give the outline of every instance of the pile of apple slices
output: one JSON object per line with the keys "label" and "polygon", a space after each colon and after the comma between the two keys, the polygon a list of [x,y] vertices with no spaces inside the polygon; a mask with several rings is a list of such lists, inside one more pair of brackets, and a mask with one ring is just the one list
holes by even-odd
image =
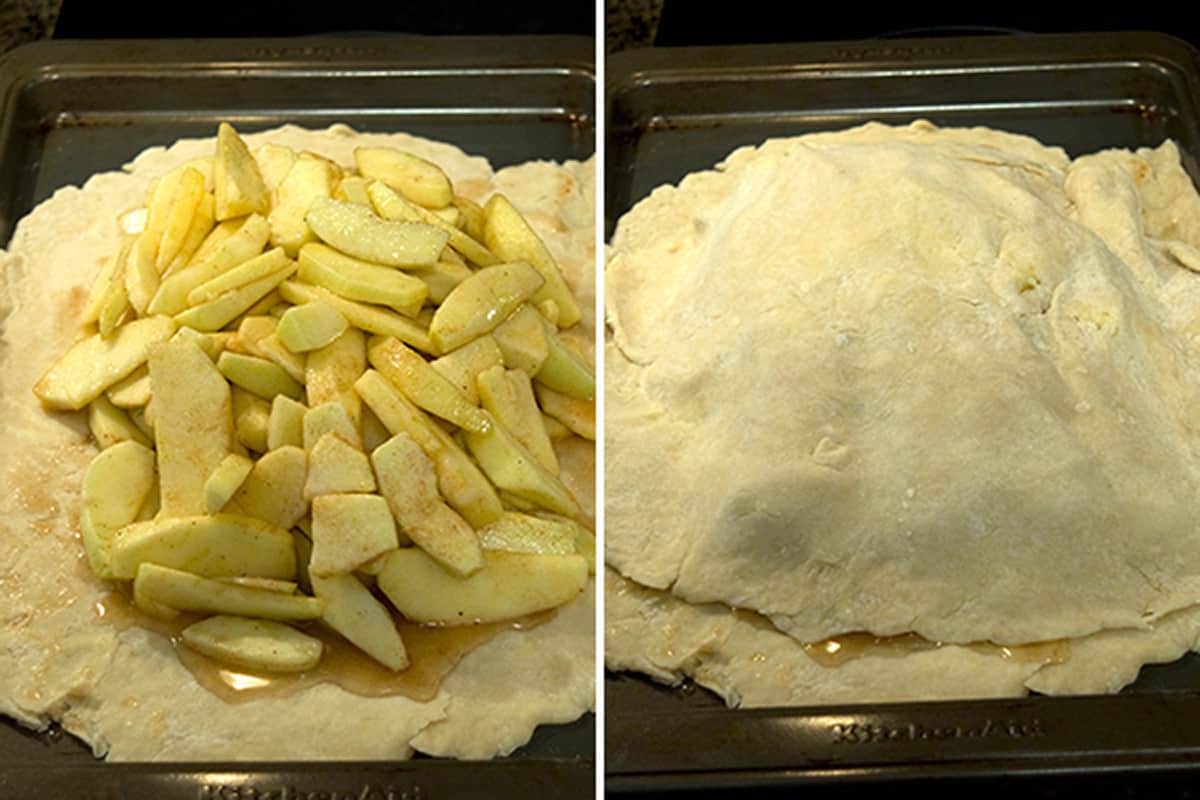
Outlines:
{"label": "pile of apple slices", "polygon": [[288,623],[319,619],[382,664],[399,671],[409,663],[393,614],[424,624],[454,625],[510,619],[563,605],[582,591],[594,566],[594,540],[559,472],[552,441],[574,434],[594,439],[594,377],[585,357],[559,330],[580,321],[579,309],[550,252],[519,212],[499,193],[481,207],[458,195],[439,166],[391,148],[358,148],[355,173],[315,154],[267,144],[252,153],[230,125],[220,125],[215,156],[190,162],[163,176],[149,191],[145,207],[119,217],[126,237],[100,273],[83,314],[84,333],[33,388],[46,408],[86,411],[100,453],[86,471],[82,489],[81,538],[93,571],[104,580],[133,581],[133,600],[145,613],[170,618],[184,612],[211,616],[183,630],[182,640],[205,654],[240,667],[273,671],[305,671],[321,659],[322,642]]}

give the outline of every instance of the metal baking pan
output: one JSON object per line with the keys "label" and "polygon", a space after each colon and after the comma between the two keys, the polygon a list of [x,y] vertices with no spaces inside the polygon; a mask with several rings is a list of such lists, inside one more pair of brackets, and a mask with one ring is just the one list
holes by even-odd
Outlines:
{"label": "metal baking pan", "polygon": [[[247,133],[288,123],[317,128],[341,121],[363,131],[404,131],[450,142],[501,167],[531,159],[585,159],[593,154],[595,78],[592,39],[581,37],[463,37],[372,36],[337,38],[146,41],[46,42],[17,49],[0,62],[0,242],[7,242],[15,222],[61,185],[80,184],[95,172],[116,170],[144,148],[194,136],[213,136],[218,122],[227,119]],[[468,763],[425,758],[396,763],[106,764],[95,760],[83,744],[55,729],[39,735],[6,720],[0,725],[0,797],[307,798],[432,798],[442,796],[526,797],[534,790],[574,796],[589,796],[594,785],[594,718],[590,714],[572,724],[540,727],[529,744],[507,759]]]}
{"label": "metal baking pan", "polygon": [[[1179,40],[1157,33],[877,41],[775,46],[689,48],[633,51],[612,57],[607,66],[607,219],[610,236],[616,219],[659,184],[678,182],[688,172],[712,167],[734,149],[770,138],[846,128],[871,120],[902,124],[922,117],[943,125],[981,125],[1030,134],[1077,155],[1105,148],[1157,145],[1169,137],[1179,144],[1194,181],[1200,148],[1200,69],[1197,51]],[[986,778],[1023,775],[1035,781],[1082,780],[1105,774],[1132,776],[1200,768],[1200,657],[1193,654],[1173,664],[1145,668],[1136,684],[1115,696],[728,711],[714,695],[691,686],[672,690],[631,675],[609,675],[606,680],[606,785],[613,794],[827,785],[831,782]]]}

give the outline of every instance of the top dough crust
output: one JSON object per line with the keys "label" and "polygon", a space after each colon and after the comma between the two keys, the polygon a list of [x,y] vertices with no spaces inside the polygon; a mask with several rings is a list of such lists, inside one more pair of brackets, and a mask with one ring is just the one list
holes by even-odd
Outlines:
{"label": "top dough crust", "polygon": [[980,129],[941,129],[920,121],[902,129],[877,124],[739,149],[715,169],[656,190],[618,223],[607,267],[607,561],[628,578],[695,604],[715,602],[758,611],[796,640],[816,641],[854,630],[886,636],[913,631],[933,641],[1019,643],[1086,636],[1107,629],[1145,630],[1162,617],[1200,602],[1200,523],[1196,514],[1200,307],[1200,201],[1170,141],[1154,150],[1104,152],[1076,159],[1027,137]]}
{"label": "top dough crust", "polygon": [[[82,476],[95,453],[83,414],[46,413],[31,392],[32,385],[75,339],[81,309],[99,267],[120,241],[116,215],[141,205],[150,181],[177,165],[213,152],[215,138],[186,140],[145,151],[121,172],[97,174],[81,188],[63,187],[20,222],[7,251],[0,251],[0,402],[5,443],[0,469],[0,586],[6,602],[0,613],[0,712],[34,728],[56,721],[111,760],[290,760],[400,759],[416,750],[442,756],[484,758],[506,754],[527,742],[537,724],[572,721],[594,706],[593,593],[591,589],[545,624],[527,632],[502,634],[465,656],[432,700],[422,703],[402,697],[365,698],[326,683],[294,694],[229,705],[199,686],[163,638],[138,628],[118,629],[97,619],[97,607],[111,587],[91,574],[78,539],[78,501]],[[244,136],[251,150],[268,141],[322,154],[349,168],[356,146],[395,146],[434,161],[446,171],[459,193],[478,201],[503,190],[542,235],[586,310],[594,293],[594,162],[532,162],[494,172],[486,161],[448,145],[403,134],[363,134],[339,124],[320,132],[291,126]],[[575,473],[564,476],[589,515],[592,508],[590,446],[571,439],[563,443]],[[590,335],[594,324],[588,315],[576,335]]]}

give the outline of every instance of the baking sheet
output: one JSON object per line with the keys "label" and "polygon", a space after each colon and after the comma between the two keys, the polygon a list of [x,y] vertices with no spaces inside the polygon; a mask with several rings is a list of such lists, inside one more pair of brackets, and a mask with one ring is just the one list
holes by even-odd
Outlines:
{"label": "baking sheet", "polygon": [[[776,46],[687,48],[634,51],[613,56],[607,64],[606,215],[609,236],[617,218],[656,186],[712,166],[737,147],[776,137],[851,127],[873,119],[900,125],[922,117],[946,126],[982,125],[1029,134],[1078,155],[1109,147],[1133,148],[1177,140],[1194,181],[1200,148],[1200,82],[1196,51],[1184,42],[1160,34],[1120,34],[961,38]],[[1173,664],[1145,668],[1138,682],[1119,696],[731,711],[703,688],[669,689],[631,675],[609,675],[606,681],[606,784],[613,793],[777,787],[848,780],[923,780],[933,777],[1092,775],[1107,771],[1191,769],[1200,759],[1200,657],[1192,654]]]}
{"label": "baking sheet", "polygon": [[[290,123],[319,128],[341,121],[363,131],[403,131],[459,145],[467,153],[486,156],[496,168],[533,159],[584,159],[594,154],[594,77],[592,40],[580,37],[452,37],[373,36],[271,40],[45,42],[18,49],[0,62],[0,242],[7,242],[15,222],[61,185],[79,184],[96,172],[118,169],[145,148],[193,136],[213,136],[219,120],[231,121],[244,133]],[[454,796],[525,797],[530,790],[585,796],[594,786],[594,717],[590,714],[572,724],[540,727],[530,743],[506,760],[466,763],[424,758],[398,763],[117,765],[98,763],[81,743],[55,729],[33,734],[5,718],[0,727],[0,797],[152,797],[157,798],[376,797],[394,800]]]}

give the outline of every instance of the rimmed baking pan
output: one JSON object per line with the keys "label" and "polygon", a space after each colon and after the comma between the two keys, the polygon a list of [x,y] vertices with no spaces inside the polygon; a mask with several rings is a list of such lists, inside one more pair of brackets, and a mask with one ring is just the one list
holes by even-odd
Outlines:
{"label": "rimmed baking pan", "polygon": [[[1169,138],[1178,142],[1194,181],[1200,148],[1200,77],[1196,50],[1179,40],[1152,32],[877,41],[773,46],[688,48],[632,51],[611,57],[607,70],[607,221],[610,235],[617,219],[655,187],[716,164],[734,149],[770,138],[846,128],[874,119],[897,124],[923,118],[944,126],[985,126],[1025,133],[1078,155],[1109,147],[1154,146]],[[606,785],[614,793],[723,790],[739,787],[791,787],[841,781],[964,779],[1023,775],[1033,778],[1193,770],[1200,761],[1200,658],[1193,654],[1173,664],[1144,668],[1138,682],[1117,696],[748,710],[729,710],[705,690],[660,688],[637,676],[610,674],[606,682]]]}
{"label": "rimmed baking pan", "polygon": [[[342,122],[362,131],[403,131],[457,144],[468,153],[486,156],[497,168],[531,159],[585,159],[593,154],[595,78],[592,39],[580,37],[381,37],[167,41],[46,42],[19,48],[0,62],[0,242],[7,242],[15,222],[61,185],[80,184],[93,173],[117,169],[145,148],[192,136],[212,136],[219,121],[230,120],[246,133],[289,123],[316,128]],[[572,724],[539,728],[530,743],[509,758],[487,762],[458,762],[424,758],[395,763],[106,764],[95,760],[82,743],[55,730],[33,734],[7,719],[0,726],[0,797],[306,798],[385,798],[392,800],[454,796],[527,797],[531,791],[587,796],[594,786],[594,718],[590,714]]]}

